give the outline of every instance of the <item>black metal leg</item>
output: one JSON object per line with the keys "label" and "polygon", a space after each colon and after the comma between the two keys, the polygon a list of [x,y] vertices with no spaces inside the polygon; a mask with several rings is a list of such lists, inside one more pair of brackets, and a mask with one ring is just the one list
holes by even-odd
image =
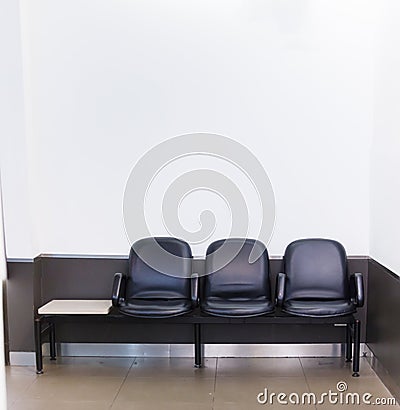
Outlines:
{"label": "black metal leg", "polygon": [[42,374],[43,372],[43,359],[42,352],[41,323],[41,319],[39,318],[35,318],[35,337],[36,359],[36,373],[38,374]]}
{"label": "black metal leg", "polygon": [[55,331],[55,324],[51,322],[50,327],[49,341],[50,343],[50,360],[56,360],[56,350]]}
{"label": "black metal leg", "polygon": [[360,355],[360,321],[356,320],[354,324],[354,349],[353,370],[353,377],[359,377],[359,373]]}
{"label": "black metal leg", "polygon": [[199,368],[202,367],[202,355],[201,334],[201,329],[200,324],[194,324],[194,328],[195,348],[195,367]]}
{"label": "black metal leg", "polygon": [[346,329],[346,362],[351,362],[352,358],[352,334],[351,325],[349,324],[347,324]]}

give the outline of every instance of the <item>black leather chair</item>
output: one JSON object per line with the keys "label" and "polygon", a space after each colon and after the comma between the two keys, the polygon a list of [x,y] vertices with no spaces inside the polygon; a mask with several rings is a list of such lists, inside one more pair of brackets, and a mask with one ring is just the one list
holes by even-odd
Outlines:
{"label": "black leather chair", "polygon": [[348,315],[354,313],[357,307],[362,307],[364,302],[363,278],[361,273],[355,273],[349,277],[347,271],[347,259],[344,247],[336,241],[325,239],[303,239],[292,242],[286,249],[284,257],[284,273],[279,273],[277,281],[277,304],[281,306],[283,311],[293,315],[311,317],[331,317]]}
{"label": "black leather chair", "polygon": [[[201,310],[210,315],[228,317],[247,317],[263,315],[274,311],[274,305],[270,295],[269,260],[267,249],[260,241],[250,239],[230,238],[212,243],[207,249],[205,275],[202,279],[202,287],[200,301]],[[254,263],[248,262],[253,246],[260,256]],[[226,255],[229,263],[221,263]]]}
{"label": "black leather chair", "polygon": [[291,243],[286,249],[284,257],[284,273],[279,273],[277,278],[276,299],[277,305],[282,307],[282,311],[294,316],[300,316],[319,319],[326,318],[327,323],[336,317],[344,317],[340,320],[346,320],[346,358],[349,363],[352,358],[352,341],[354,341],[353,377],[359,377],[360,337],[360,320],[353,318],[357,307],[362,307],[364,302],[363,278],[361,273],[355,273],[348,277],[347,268],[347,257],[344,247],[336,241],[332,240],[315,238],[298,240]]}
{"label": "black leather chair", "polygon": [[112,300],[113,306],[117,307],[122,314],[139,317],[160,318],[171,317],[182,315],[190,311],[194,308],[197,299],[195,281],[191,278],[192,272],[192,255],[190,247],[186,242],[175,238],[163,237],[156,238],[145,238],[138,241],[131,248],[129,258],[129,270],[127,275],[116,273],[114,277]]}

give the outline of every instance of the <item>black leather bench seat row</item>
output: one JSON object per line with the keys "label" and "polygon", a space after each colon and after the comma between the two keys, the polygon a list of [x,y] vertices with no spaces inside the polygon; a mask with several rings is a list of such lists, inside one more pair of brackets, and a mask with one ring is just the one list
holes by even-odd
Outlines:
{"label": "black leather bench seat row", "polygon": [[[192,274],[193,259],[190,246],[185,242],[174,237],[143,238],[131,246],[127,274],[115,273],[112,291],[113,310],[103,318],[92,315],[36,315],[35,320],[36,361],[37,373],[43,373],[42,348],[42,334],[49,332],[51,359],[56,358],[56,324],[74,322],[91,324],[95,322],[131,325],[147,323],[152,324],[189,324],[193,326],[193,336],[195,367],[202,367],[202,333],[203,325],[223,323],[230,326],[238,324],[287,325],[341,325],[346,327],[346,359],[353,362],[353,376],[359,376],[360,336],[360,321],[352,315],[363,303],[363,279],[361,273],[348,274],[345,250],[341,244],[333,240],[323,239],[300,239],[289,244],[284,255],[283,271],[277,275],[275,293],[271,291],[269,257],[265,244],[253,239],[231,238],[214,242],[207,249],[205,261],[205,273],[199,277]],[[351,350],[354,341],[354,356]],[[293,343],[297,339],[293,333]]]}
{"label": "black leather bench seat row", "polygon": [[266,247],[259,241],[252,239],[231,238],[214,242],[208,247],[205,262],[205,275],[199,278],[192,276],[192,253],[189,245],[180,239],[169,238],[145,238],[132,245],[129,258],[129,274],[115,273],[112,298],[113,304],[123,314],[140,317],[162,318],[186,314],[199,306],[202,312],[212,316],[235,317],[249,317],[272,314],[278,306],[282,311],[295,316],[316,317],[332,317],[352,314],[363,305],[363,281],[361,272],[348,275],[346,251],[338,241],[323,239],[305,239],[294,241],[287,247],[284,257],[284,271],[278,274],[275,297],[272,296],[269,271],[269,257]]}
{"label": "black leather bench seat row", "polygon": [[[145,238],[134,244],[130,252],[128,274],[115,273],[112,298],[113,305],[123,314],[132,316],[164,319],[199,310],[201,316],[228,318],[249,318],[271,317],[282,323],[282,313],[287,315],[283,319],[292,325],[295,317],[318,319],[317,325],[324,319],[330,323],[333,318],[352,318],[346,322],[346,360],[351,361],[353,340],[354,348],[353,377],[359,376],[360,332],[360,321],[353,317],[357,307],[362,307],[364,302],[363,278],[361,273],[348,274],[345,248],[337,241],[317,238],[296,240],[287,246],[284,256],[283,271],[278,274],[274,298],[271,291],[269,257],[264,243],[253,239],[231,238],[214,242],[207,249],[205,261],[205,274],[199,278],[192,276],[190,245],[176,238]],[[201,323],[208,323],[194,315],[194,327],[195,365],[200,367],[202,360]]]}

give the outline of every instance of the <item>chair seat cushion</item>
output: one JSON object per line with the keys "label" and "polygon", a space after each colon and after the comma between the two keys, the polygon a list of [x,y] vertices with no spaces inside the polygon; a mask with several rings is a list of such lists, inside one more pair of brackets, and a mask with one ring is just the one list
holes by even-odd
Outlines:
{"label": "chair seat cushion", "polygon": [[193,308],[191,300],[185,299],[144,299],[132,298],[119,306],[119,311],[124,314],[137,317],[161,318],[168,317],[172,317],[182,315],[192,310]]}
{"label": "chair seat cushion", "polygon": [[274,306],[272,302],[264,298],[252,300],[248,299],[226,299],[215,297],[209,297],[202,303],[201,307],[202,311],[213,316],[232,317],[246,317],[257,316],[270,313],[274,310]]}
{"label": "chair seat cushion", "polygon": [[356,309],[353,303],[347,300],[288,300],[284,302],[282,310],[293,315],[311,317],[330,317],[341,316],[354,313]]}

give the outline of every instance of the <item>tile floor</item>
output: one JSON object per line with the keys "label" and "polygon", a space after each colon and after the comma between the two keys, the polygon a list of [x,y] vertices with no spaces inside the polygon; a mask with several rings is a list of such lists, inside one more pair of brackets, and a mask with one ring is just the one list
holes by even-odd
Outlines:
{"label": "tile floor", "polygon": [[[319,398],[321,394],[330,390],[337,392],[337,383],[342,380],[348,384],[347,392],[363,394],[370,393],[372,402],[377,398],[388,398],[392,397],[364,358],[361,363],[361,378],[352,378],[349,365],[339,358],[208,358],[204,369],[193,369],[193,360],[189,358],[60,358],[55,362],[45,361],[44,375],[36,375],[33,367],[6,367],[8,403],[8,408],[14,410],[73,410],[101,410],[105,409],[124,410],[160,409],[165,410],[219,410],[288,409],[301,407],[310,409],[349,408],[373,408],[378,406],[328,404],[328,398],[323,405],[313,405],[279,404],[273,396],[271,404],[259,404],[256,396],[267,388],[271,399],[271,393],[296,393],[300,396],[306,392],[312,392]],[[381,408],[400,409],[399,405],[382,405]]]}

